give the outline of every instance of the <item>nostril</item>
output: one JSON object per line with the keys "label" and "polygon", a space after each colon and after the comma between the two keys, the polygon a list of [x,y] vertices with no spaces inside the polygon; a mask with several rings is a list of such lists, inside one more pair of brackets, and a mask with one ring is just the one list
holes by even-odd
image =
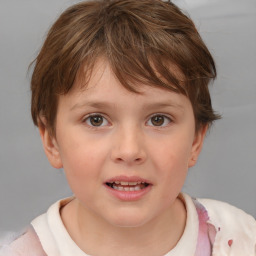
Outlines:
{"label": "nostril", "polygon": [[111,153],[111,158],[114,162],[118,163],[122,163],[133,164],[131,163],[141,164],[146,158],[146,154],[142,151],[137,150],[133,150],[126,148],[124,149],[113,149],[113,151]]}
{"label": "nostril", "polygon": [[[124,158],[119,157],[118,159],[117,157],[115,161],[120,163],[123,162],[128,162],[128,160]],[[130,159],[129,162],[140,163],[142,162],[142,158],[136,158],[133,160]]]}

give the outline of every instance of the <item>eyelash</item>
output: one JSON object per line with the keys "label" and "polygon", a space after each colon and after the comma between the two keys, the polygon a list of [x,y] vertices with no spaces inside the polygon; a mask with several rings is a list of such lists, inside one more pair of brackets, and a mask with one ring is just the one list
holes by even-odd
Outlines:
{"label": "eyelash", "polygon": [[[83,120],[83,123],[85,123],[89,126],[88,127],[95,129],[102,127],[107,126],[106,122],[109,123],[109,121],[105,118],[103,114],[99,113],[88,114]],[[172,119],[169,117],[163,114],[157,113],[158,114],[151,115],[148,120],[147,119],[146,125],[151,126],[158,128],[166,127],[168,124],[172,122]],[[91,117],[92,119],[94,117],[98,117],[102,118],[103,122],[103,126],[101,123],[99,126],[91,124]],[[152,122],[152,118],[154,118],[155,117],[160,117],[164,119],[163,122],[164,125],[154,125]],[[151,122],[151,124],[148,123]],[[165,123],[168,122],[167,124]],[[90,123],[88,123],[89,121]]]}

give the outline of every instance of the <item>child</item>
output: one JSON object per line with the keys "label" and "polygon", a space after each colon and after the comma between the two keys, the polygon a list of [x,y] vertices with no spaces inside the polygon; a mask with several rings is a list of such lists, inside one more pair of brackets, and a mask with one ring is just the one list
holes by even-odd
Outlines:
{"label": "child", "polygon": [[180,192],[189,168],[195,165],[201,150],[206,132],[214,121],[220,117],[212,109],[208,86],[210,81],[216,77],[214,60],[199,35],[192,21],[179,10],[173,3],[156,0],[94,0],[78,4],[65,11],[53,25],[36,60],[31,82],[32,98],[31,106],[33,121],[39,128],[45,152],[51,165],[56,168],[64,168],[66,176],[74,196],[57,202],[44,214],[32,221],[31,226],[11,243],[3,246],[0,255],[46,255],[50,256],[121,255],[183,256],[236,255],[255,256],[256,242],[256,221],[241,210],[222,202],[204,199],[194,199]]}

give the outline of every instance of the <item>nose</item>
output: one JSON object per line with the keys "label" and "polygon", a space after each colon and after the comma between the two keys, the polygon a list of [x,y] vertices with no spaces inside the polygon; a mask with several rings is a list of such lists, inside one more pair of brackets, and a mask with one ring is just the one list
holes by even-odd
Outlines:
{"label": "nose", "polygon": [[126,165],[140,164],[144,163],[146,159],[146,153],[144,143],[144,138],[142,132],[139,131],[139,129],[125,127],[127,128],[120,128],[116,135],[113,139],[113,145],[111,154],[111,158],[114,162],[119,163],[128,164]]}

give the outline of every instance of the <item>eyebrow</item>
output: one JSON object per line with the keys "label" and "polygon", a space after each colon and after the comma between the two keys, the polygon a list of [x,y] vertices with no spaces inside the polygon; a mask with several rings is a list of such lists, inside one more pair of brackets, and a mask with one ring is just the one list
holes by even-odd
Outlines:
{"label": "eyebrow", "polygon": [[155,102],[151,103],[147,104],[146,103],[145,108],[150,108],[148,109],[155,108],[164,108],[168,107],[177,108],[183,109],[184,107],[180,104],[172,102]]}
{"label": "eyebrow", "polygon": [[[98,109],[107,109],[116,108],[116,104],[110,102],[98,101],[87,101],[89,102],[79,103],[78,103],[74,105],[70,108],[70,111],[72,111],[76,109],[82,109],[80,108],[90,107]],[[163,108],[171,107],[174,108],[184,109],[184,107],[180,104],[172,102],[155,102],[151,103],[148,103],[143,106],[144,109],[148,109]]]}
{"label": "eyebrow", "polygon": [[96,102],[97,101],[89,102],[91,101],[83,103],[78,103],[74,105],[70,108],[71,111],[77,109],[88,107],[99,108],[112,108],[114,104],[113,103],[103,102],[104,101]]}

